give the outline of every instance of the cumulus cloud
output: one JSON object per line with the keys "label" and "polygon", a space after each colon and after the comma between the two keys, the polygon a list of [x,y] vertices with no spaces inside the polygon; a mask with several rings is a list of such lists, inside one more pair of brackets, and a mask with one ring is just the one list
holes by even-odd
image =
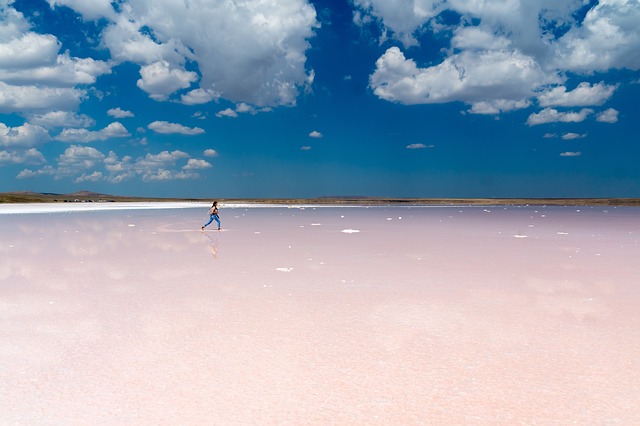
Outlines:
{"label": "cumulus cloud", "polygon": [[52,87],[29,85],[20,86],[18,85],[13,85],[0,81],[0,111],[5,113],[22,112],[49,110],[74,110],[86,96],[87,92],[81,89],[58,87]]}
{"label": "cumulus cloud", "polygon": [[214,90],[198,88],[190,91],[188,93],[181,95],[181,102],[186,105],[193,105],[204,104],[220,98],[220,94]]}
{"label": "cumulus cloud", "polygon": [[177,160],[182,159],[189,158],[188,154],[179,150],[175,150],[171,152],[165,150],[157,154],[148,154],[144,157],[141,157],[136,160],[136,166],[146,170],[165,168],[175,164]]}
{"label": "cumulus cloud", "polygon": [[110,109],[107,112],[107,114],[115,118],[127,118],[134,117],[134,114],[130,111],[124,110],[118,107]]}
{"label": "cumulus cloud", "polygon": [[309,137],[314,138],[322,138],[323,136],[322,132],[316,131],[315,130],[309,133]]}
{"label": "cumulus cloud", "polygon": [[70,57],[68,53],[58,55],[55,63],[50,65],[36,68],[14,69],[0,68],[0,79],[6,82],[19,85],[30,84],[34,84],[58,86],[72,86],[80,84],[94,84],[99,75],[110,73],[110,65],[105,62],[96,60],[89,58],[83,59]]}
{"label": "cumulus cloud", "polygon": [[58,157],[58,167],[55,176],[57,180],[63,177],[72,176],[93,168],[104,160],[105,156],[95,148],[86,146],[73,145],[65,150],[65,152]]}
{"label": "cumulus cloud", "polygon": [[236,107],[235,111],[238,113],[249,113],[254,114],[256,113],[255,108],[243,102],[240,102]]}
{"label": "cumulus cloud", "polygon": [[585,138],[587,137],[587,134],[581,134],[570,132],[564,134],[560,137],[564,140],[571,140]]}
{"label": "cumulus cloud", "polygon": [[95,171],[89,174],[85,173],[78,177],[74,180],[75,183],[88,182],[94,182],[98,181],[103,180],[103,173],[98,171]]}
{"label": "cumulus cloud", "polygon": [[173,168],[178,160],[189,158],[188,154],[178,150],[170,152],[166,150],[158,154],[148,154],[144,157],[139,157],[132,166],[136,174],[140,175],[143,181],[156,181],[175,180],[194,179],[200,176],[198,174],[189,170],[183,171],[174,170]]}
{"label": "cumulus cloud", "polygon": [[0,122],[0,147],[15,147],[28,148],[40,145],[47,142],[51,139],[47,130],[41,126],[25,123],[24,125],[15,127],[9,127]]}
{"label": "cumulus cloud", "polygon": [[593,113],[593,109],[584,108],[578,112],[568,111],[570,112],[561,112],[553,108],[546,108],[538,113],[534,113],[529,116],[526,123],[530,126],[556,122],[583,122],[589,115]]}
{"label": "cumulus cloud", "polygon": [[420,27],[430,19],[434,17],[444,9],[443,1],[439,0],[417,0],[413,1],[399,0],[354,0],[354,4],[359,8],[354,17],[354,22],[359,23],[366,23],[371,22],[370,16],[382,22],[383,26],[392,32],[395,39],[400,40],[407,47],[416,45],[417,41],[414,34]]}
{"label": "cumulus cloud", "polygon": [[398,47],[391,47],[376,61],[376,69],[370,77],[370,85],[376,95],[383,99],[404,104],[417,104],[440,103],[459,101],[470,103],[485,101],[489,99],[500,100],[503,106],[513,107],[526,104],[526,99],[532,95],[535,88],[558,81],[557,77],[543,72],[534,59],[518,51],[465,51],[459,54],[450,56],[438,65],[426,68],[419,68],[414,61],[405,57]]}
{"label": "cumulus cloud", "polygon": [[193,170],[211,168],[212,166],[210,163],[204,160],[200,159],[196,159],[190,158],[185,166],[182,167],[183,170]]}
{"label": "cumulus cloud", "polygon": [[41,126],[47,129],[52,129],[56,128],[69,127],[84,128],[93,126],[95,122],[92,118],[84,114],[78,114],[68,111],[50,111],[42,114],[33,114],[29,116],[29,122],[32,124]]}
{"label": "cumulus cloud", "polygon": [[579,152],[564,152],[560,154],[560,156],[565,157],[577,157],[582,155],[582,152],[578,151]]}
{"label": "cumulus cloud", "polygon": [[473,102],[468,112],[475,114],[487,114],[492,115],[514,110],[527,108],[532,103],[527,99],[511,100],[501,99]]}
{"label": "cumulus cloud", "polygon": [[182,97],[182,102],[189,104],[205,103],[217,96],[236,102],[244,102],[259,106],[293,105],[299,90],[308,82],[305,51],[309,48],[308,39],[314,36],[313,30],[318,26],[314,7],[305,0],[221,2],[208,0],[201,2],[203,7],[185,7],[182,3],[169,0],[129,0],[103,32],[103,42],[116,61],[131,61],[142,65],[140,87],[157,100],[165,100],[178,90],[188,88],[198,77],[182,68],[187,61],[197,64],[201,79],[197,88]]}
{"label": "cumulus cloud", "polygon": [[596,116],[596,120],[600,122],[609,123],[616,123],[618,120],[618,111],[613,108],[610,108],[604,111],[603,111]]}
{"label": "cumulus cloud", "polygon": [[138,87],[148,93],[151,98],[160,101],[166,100],[169,95],[180,89],[188,88],[194,82],[198,79],[196,72],[187,71],[171,65],[168,61],[162,60],[146,66],[143,66],[140,71],[141,78],[137,82]]}
{"label": "cumulus cloud", "polygon": [[106,127],[98,131],[90,131],[86,129],[64,129],[55,139],[60,141],[67,142],[86,143],[101,140],[99,141],[115,138],[122,138],[131,136],[125,127],[119,122],[113,122]]}
{"label": "cumulus cloud", "polygon": [[168,121],[156,121],[149,124],[148,128],[158,133],[169,134],[196,135],[206,133],[202,128],[196,127],[192,128],[184,126],[180,124],[167,122]]}
{"label": "cumulus cloud", "polygon": [[34,68],[48,65],[54,63],[60,48],[60,44],[56,37],[52,35],[28,32],[18,34],[3,43],[0,43],[0,62],[2,70],[16,70]]}
{"label": "cumulus cloud", "polygon": [[29,113],[52,110],[74,110],[86,97],[87,91],[74,86],[95,83],[97,77],[110,72],[110,65],[106,62],[92,59],[71,57],[68,52],[59,53],[61,43],[55,36],[48,34],[41,34],[31,31],[31,25],[22,14],[13,9],[10,4],[0,8],[0,84],[0,113]]}
{"label": "cumulus cloud", "polygon": [[303,151],[308,151],[312,149],[312,147],[310,146],[303,146],[299,149]]}
{"label": "cumulus cloud", "polygon": [[116,15],[112,5],[112,0],[47,0],[47,1],[51,7],[62,6],[66,6],[74,9],[81,14],[86,19],[91,20],[103,18],[112,18]]}
{"label": "cumulus cloud", "polygon": [[227,108],[227,109],[219,111],[216,115],[218,117],[225,117],[236,118],[238,117],[238,113],[234,110],[230,108]]}
{"label": "cumulus cloud", "polygon": [[11,151],[0,151],[0,165],[5,164],[38,164],[45,163],[46,161],[43,155],[36,148],[31,148],[24,151],[13,150]]}
{"label": "cumulus cloud", "polygon": [[[56,158],[56,167],[47,165],[38,170],[24,169],[18,174],[17,178],[24,179],[47,175],[52,176],[56,179],[71,178],[77,183],[91,181],[107,181],[113,183],[121,183],[137,177],[146,182],[173,180],[198,179],[200,175],[195,171],[213,167],[207,161],[200,159],[191,159],[187,153],[179,150],[165,151],[155,154],[150,153],[135,159],[127,155],[120,158],[113,150],[105,155],[95,148],[84,145],[72,145]],[[0,164],[5,163],[16,164],[26,162],[37,164],[45,160],[35,148],[23,152],[9,151],[0,151]]]}
{"label": "cumulus cloud", "polygon": [[15,177],[18,179],[24,179],[36,177],[41,176],[51,176],[55,174],[55,169],[51,166],[46,166],[38,170],[24,169]]}
{"label": "cumulus cloud", "polygon": [[558,86],[544,92],[538,96],[538,101],[540,105],[544,107],[553,106],[561,106],[566,107],[603,105],[612,95],[618,86],[614,85],[607,85],[602,82],[592,85],[587,82],[581,82],[574,90],[567,92],[566,86]]}
{"label": "cumulus cloud", "polygon": [[422,143],[414,143],[406,146],[407,149],[421,149],[432,148],[433,146],[434,145],[430,145],[428,146]]}
{"label": "cumulus cloud", "polygon": [[204,151],[204,155],[208,157],[216,157],[219,155],[217,151],[213,149],[207,149]]}
{"label": "cumulus cloud", "polygon": [[[412,59],[407,59],[399,47],[391,47],[380,57],[370,78],[370,86],[380,99],[406,104],[437,103],[460,101],[472,106],[470,113],[493,114],[529,106],[533,98],[538,97],[541,107],[603,105],[617,88],[604,82],[591,85],[583,83],[570,92],[564,85],[570,72],[590,74],[615,68],[640,69],[640,34],[640,4],[634,0],[610,0],[591,3],[585,16],[579,12],[586,2],[575,0],[539,0],[535,1],[513,0],[501,2],[446,0],[352,0],[355,6],[354,21],[359,25],[379,24],[383,38],[389,37],[402,43],[405,48],[416,45],[422,32],[431,31],[444,39],[449,38],[449,46],[441,63],[420,68]],[[440,13],[450,11],[461,17],[456,24],[445,24]]]}
{"label": "cumulus cloud", "polygon": [[573,25],[558,41],[555,52],[555,58],[557,66],[563,69],[579,72],[590,73],[596,71],[602,71],[612,68],[626,68],[634,70],[640,69],[640,57],[637,53],[640,49],[640,37],[638,33],[640,26],[640,6],[636,0],[608,0],[599,2],[588,11],[581,25]]}

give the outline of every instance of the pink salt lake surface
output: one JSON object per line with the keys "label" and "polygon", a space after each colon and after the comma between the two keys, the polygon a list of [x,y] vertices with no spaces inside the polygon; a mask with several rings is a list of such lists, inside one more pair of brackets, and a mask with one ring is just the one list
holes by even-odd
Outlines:
{"label": "pink salt lake surface", "polygon": [[640,424],[640,247],[640,210],[631,208],[507,207],[246,208],[221,205],[222,232],[200,230],[208,205],[191,208],[38,213],[0,214],[0,423],[5,424],[480,424]]}

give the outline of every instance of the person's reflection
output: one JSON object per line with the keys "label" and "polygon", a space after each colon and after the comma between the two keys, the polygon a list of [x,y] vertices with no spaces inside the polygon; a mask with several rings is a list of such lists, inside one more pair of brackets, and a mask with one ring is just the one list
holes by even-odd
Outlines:
{"label": "person's reflection", "polygon": [[220,240],[220,234],[218,233],[216,237],[217,238],[212,238],[209,234],[205,233],[204,232],[205,237],[209,240],[209,248],[211,252],[213,258],[217,260],[218,255],[218,251]]}

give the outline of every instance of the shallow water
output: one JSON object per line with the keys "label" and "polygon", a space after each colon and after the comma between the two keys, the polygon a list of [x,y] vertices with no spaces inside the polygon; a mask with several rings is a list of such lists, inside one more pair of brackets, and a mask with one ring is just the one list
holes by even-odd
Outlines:
{"label": "shallow water", "polygon": [[5,423],[86,424],[236,424],[240,423],[387,424],[640,423],[640,303],[639,266],[640,208],[524,207],[227,208],[221,208],[222,231],[200,231],[208,206],[199,208],[71,212],[0,215],[0,405],[0,416]]}

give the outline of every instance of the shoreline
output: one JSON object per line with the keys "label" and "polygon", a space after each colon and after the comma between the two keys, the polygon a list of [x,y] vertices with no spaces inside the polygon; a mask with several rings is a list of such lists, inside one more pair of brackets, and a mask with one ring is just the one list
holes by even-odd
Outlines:
{"label": "shoreline", "polygon": [[[573,198],[569,197],[555,198],[417,198],[391,197],[323,197],[301,198],[226,198],[222,197],[217,200],[224,204],[274,205],[291,206],[289,205],[363,206],[392,205],[444,206],[475,205],[504,206],[515,205],[584,206],[640,206],[640,198],[620,198],[616,197],[600,198]],[[128,203],[211,203],[211,198],[168,198],[119,196],[82,191],[77,193],[67,194],[60,194],[25,192],[10,192],[0,193],[0,205],[11,204],[31,204],[36,203],[59,204],[74,204],[97,203],[101,204]]]}

